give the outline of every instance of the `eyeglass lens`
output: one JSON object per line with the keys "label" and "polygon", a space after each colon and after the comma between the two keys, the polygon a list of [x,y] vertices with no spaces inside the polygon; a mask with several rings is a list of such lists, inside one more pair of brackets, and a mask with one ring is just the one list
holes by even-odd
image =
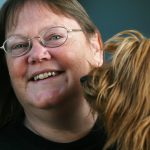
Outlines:
{"label": "eyeglass lens", "polygon": [[[54,27],[42,32],[41,31],[40,39],[42,44],[45,46],[52,48],[58,47],[65,43],[65,42],[67,39],[67,29],[63,27]],[[5,51],[12,54],[14,56],[19,56],[25,54],[29,49],[30,51],[31,45],[31,39],[35,38],[34,37],[29,39],[29,38],[21,36],[22,35],[14,35],[16,36],[12,36],[7,39],[4,44]]]}

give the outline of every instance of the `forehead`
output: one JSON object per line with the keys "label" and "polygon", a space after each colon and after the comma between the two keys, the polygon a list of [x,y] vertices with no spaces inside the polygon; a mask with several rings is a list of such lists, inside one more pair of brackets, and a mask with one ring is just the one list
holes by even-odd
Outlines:
{"label": "forehead", "polygon": [[23,8],[20,9],[18,14],[16,14],[17,18],[16,18],[14,23],[10,22],[10,28],[7,30],[6,35],[9,36],[13,34],[17,34],[25,32],[27,34],[28,34],[32,31],[37,30],[36,32],[39,32],[44,28],[56,26],[64,26],[70,28],[74,27],[75,28],[80,28],[80,26],[76,20],[72,17],[68,15],[63,14],[57,10],[57,12],[48,6],[43,4],[39,5],[40,4],[26,3]]}

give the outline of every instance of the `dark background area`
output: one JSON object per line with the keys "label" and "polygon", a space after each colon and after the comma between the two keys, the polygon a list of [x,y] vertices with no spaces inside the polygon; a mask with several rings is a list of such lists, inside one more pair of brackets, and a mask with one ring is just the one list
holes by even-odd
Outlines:
{"label": "dark background area", "polygon": [[102,35],[104,41],[110,37],[114,34],[123,30],[130,29],[134,29],[138,30],[144,34],[145,36],[150,37],[150,0],[79,0],[79,1],[87,11],[89,15],[99,29]]}

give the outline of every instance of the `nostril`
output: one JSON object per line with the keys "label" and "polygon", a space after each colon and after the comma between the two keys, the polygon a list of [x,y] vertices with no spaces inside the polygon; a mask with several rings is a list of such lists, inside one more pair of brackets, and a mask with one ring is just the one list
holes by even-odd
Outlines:
{"label": "nostril", "polygon": [[88,80],[89,76],[87,75],[84,76],[80,78],[80,83],[82,84]]}
{"label": "nostril", "polygon": [[30,58],[30,62],[33,66],[33,64],[36,64],[37,60],[36,61],[33,57],[31,60]]}

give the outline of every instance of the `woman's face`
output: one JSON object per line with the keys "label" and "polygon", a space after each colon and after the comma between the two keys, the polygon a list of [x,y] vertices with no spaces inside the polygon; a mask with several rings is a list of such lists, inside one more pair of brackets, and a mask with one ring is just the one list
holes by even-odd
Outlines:
{"label": "woman's face", "polygon": [[[43,47],[40,43],[38,38],[32,39],[32,47],[30,51],[26,54],[22,56],[18,57],[13,57],[9,55],[6,55],[7,64],[13,88],[18,98],[18,99],[25,109],[29,107],[44,108],[54,107],[64,103],[70,102],[74,100],[79,101],[83,99],[80,84],[80,78],[88,73],[90,68],[88,63],[96,64],[95,57],[95,52],[99,47],[100,49],[97,37],[93,37],[91,41],[92,44],[86,40],[85,34],[81,31],[82,32],[72,32],[68,33],[68,39],[62,46],[54,48]],[[19,15],[18,21],[16,27],[8,31],[6,35],[7,37],[11,35],[18,34],[29,37],[37,37],[42,30],[46,28],[57,26],[64,26],[69,29],[81,29],[80,25],[72,18],[68,18],[62,15],[58,15],[43,6],[38,6],[30,4],[24,7]],[[53,74],[53,76],[42,79],[35,81],[32,79],[36,76],[41,75],[41,76],[45,73],[49,73]]]}

